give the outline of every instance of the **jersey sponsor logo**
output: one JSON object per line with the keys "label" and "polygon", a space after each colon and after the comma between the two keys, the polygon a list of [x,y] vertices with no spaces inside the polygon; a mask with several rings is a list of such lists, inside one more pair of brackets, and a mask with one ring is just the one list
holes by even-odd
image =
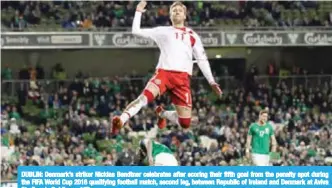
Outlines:
{"label": "jersey sponsor logo", "polygon": [[308,44],[326,45],[331,45],[332,43],[332,34],[328,33],[323,33],[325,34],[319,33],[306,33],[304,37],[304,41]]}
{"label": "jersey sponsor logo", "polygon": [[98,35],[94,35],[94,39],[98,45],[98,46],[102,46],[104,43],[106,36],[107,35],[96,34]]}

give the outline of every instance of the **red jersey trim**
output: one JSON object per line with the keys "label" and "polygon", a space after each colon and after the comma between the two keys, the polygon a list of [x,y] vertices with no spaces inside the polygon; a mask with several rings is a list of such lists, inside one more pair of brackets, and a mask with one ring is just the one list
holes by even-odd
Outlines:
{"label": "red jersey trim", "polygon": [[186,31],[186,27],[180,27],[182,28],[178,27],[176,27],[172,26],[176,29],[180,29],[178,30]]}

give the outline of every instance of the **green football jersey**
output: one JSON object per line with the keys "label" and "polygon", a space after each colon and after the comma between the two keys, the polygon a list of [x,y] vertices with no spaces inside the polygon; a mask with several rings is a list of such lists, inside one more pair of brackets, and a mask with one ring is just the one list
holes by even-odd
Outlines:
{"label": "green football jersey", "polygon": [[270,137],[274,134],[273,129],[273,127],[268,123],[267,123],[264,125],[260,125],[257,123],[252,123],[249,128],[248,134],[252,136],[252,140],[251,145],[252,149],[252,153],[259,154],[269,154],[270,150]]}
{"label": "green football jersey", "polygon": [[155,141],[152,141],[152,155],[154,159],[158,154],[163,153],[168,153],[173,154],[173,153],[167,146]]}

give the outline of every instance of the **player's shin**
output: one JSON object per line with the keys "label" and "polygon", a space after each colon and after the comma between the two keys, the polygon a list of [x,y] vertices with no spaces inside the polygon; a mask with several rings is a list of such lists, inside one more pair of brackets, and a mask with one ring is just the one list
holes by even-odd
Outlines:
{"label": "player's shin", "polygon": [[129,118],[134,116],[140,111],[142,107],[146,106],[148,104],[148,100],[146,96],[144,95],[140,95],[137,99],[130,103],[120,117],[121,120],[124,125],[129,119]]}

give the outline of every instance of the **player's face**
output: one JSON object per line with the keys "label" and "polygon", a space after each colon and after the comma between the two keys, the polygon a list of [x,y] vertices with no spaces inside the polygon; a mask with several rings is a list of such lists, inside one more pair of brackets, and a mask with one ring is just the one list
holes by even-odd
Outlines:
{"label": "player's face", "polygon": [[260,115],[259,121],[262,123],[266,123],[268,118],[268,114],[266,113],[264,113]]}
{"label": "player's face", "polygon": [[175,6],[171,9],[171,15],[170,13],[171,19],[173,24],[180,24],[184,23],[184,22],[186,18],[186,16],[184,7],[183,7],[179,5]]}

